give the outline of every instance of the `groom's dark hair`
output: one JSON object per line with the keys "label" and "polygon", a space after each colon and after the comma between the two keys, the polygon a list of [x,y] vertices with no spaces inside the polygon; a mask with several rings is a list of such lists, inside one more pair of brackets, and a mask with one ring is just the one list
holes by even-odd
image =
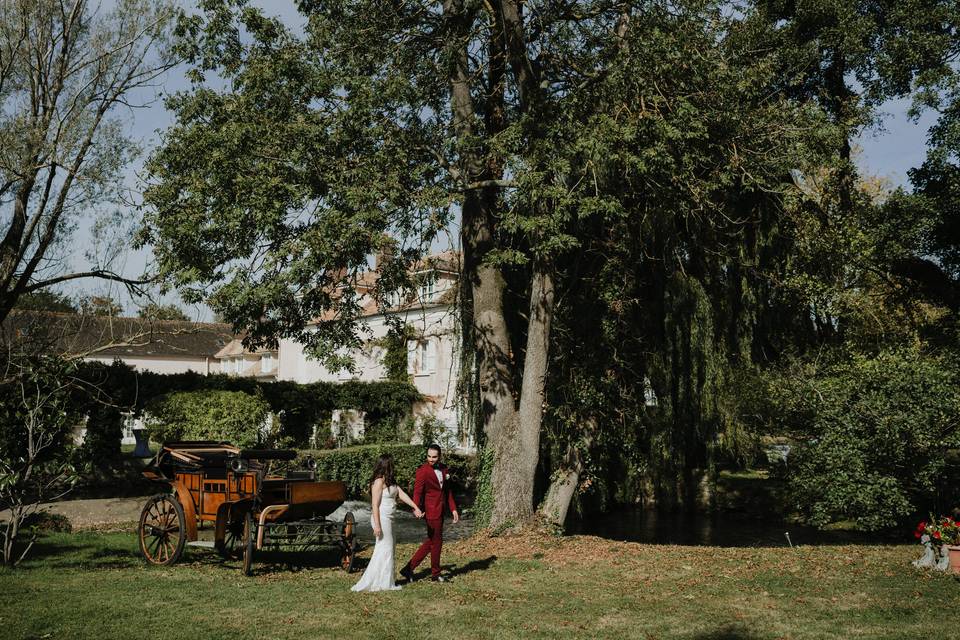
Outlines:
{"label": "groom's dark hair", "polygon": [[442,454],[442,450],[439,444],[433,443],[432,443],[425,449],[429,452],[430,450],[434,450],[439,454],[437,455]]}

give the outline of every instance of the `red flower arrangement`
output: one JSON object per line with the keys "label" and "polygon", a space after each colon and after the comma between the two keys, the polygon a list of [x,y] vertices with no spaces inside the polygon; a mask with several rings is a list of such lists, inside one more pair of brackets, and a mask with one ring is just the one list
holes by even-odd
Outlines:
{"label": "red flower arrangement", "polygon": [[[948,516],[944,516],[937,518],[931,516],[930,521],[921,521],[915,530],[914,537],[922,542],[930,541],[934,544],[960,545],[960,521],[956,521],[952,518]],[[928,540],[923,540],[923,536],[929,536]]]}

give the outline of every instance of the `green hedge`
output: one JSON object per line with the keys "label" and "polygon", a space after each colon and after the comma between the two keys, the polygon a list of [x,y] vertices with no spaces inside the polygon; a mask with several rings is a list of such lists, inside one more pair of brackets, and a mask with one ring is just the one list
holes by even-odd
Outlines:
{"label": "green hedge", "polygon": [[207,390],[187,392],[174,392],[156,399],[147,407],[148,413],[147,427],[152,439],[159,442],[175,440],[227,440],[240,447],[252,447],[260,443],[260,432],[269,414],[270,408],[262,397],[241,392]]}
{"label": "green hedge", "polygon": [[100,460],[120,457],[119,439],[123,418],[120,409],[140,414],[155,399],[174,392],[209,391],[242,392],[251,396],[260,395],[279,420],[279,445],[293,447],[307,447],[315,424],[328,425],[333,409],[357,409],[366,411],[366,428],[372,432],[393,433],[410,413],[412,405],[422,397],[414,386],[406,382],[390,381],[298,384],[290,381],[263,382],[250,378],[221,375],[203,375],[193,372],[178,374],[139,373],[124,363],[116,361],[110,365],[93,362],[81,363],[77,377],[85,383],[77,386],[85,391],[76,398],[77,411],[90,416],[86,449],[91,449],[90,457]]}
{"label": "green hedge", "polygon": [[[380,456],[387,453],[391,454],[394,459],[396,479],[399,486],[412,495],[415,471],[425,461],[426,449],[421,445],[372,444],[331,450],[302,450],[296,464],[301,466],[308,455],[314,457],[317,463],[317,477],[321,479],[338,480],[347,483],[347,491],[350,498],[362,498],[368,495],[368,483],[375,464]],[[473,491],[474,459],[470,457],[444,452],[442,461],[449,466],[455,496],[459,499],[463,494]]]}

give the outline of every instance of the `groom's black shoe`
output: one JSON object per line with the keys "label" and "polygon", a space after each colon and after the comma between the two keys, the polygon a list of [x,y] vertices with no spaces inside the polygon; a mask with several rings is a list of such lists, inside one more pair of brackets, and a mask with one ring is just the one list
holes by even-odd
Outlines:
{"label": "groom's black shoe", "polygon": [[408,564],[403,567],[399,572],[401,576],[405,578],[408,583],[412,583],[415,579],[414,576],[413,571]]}

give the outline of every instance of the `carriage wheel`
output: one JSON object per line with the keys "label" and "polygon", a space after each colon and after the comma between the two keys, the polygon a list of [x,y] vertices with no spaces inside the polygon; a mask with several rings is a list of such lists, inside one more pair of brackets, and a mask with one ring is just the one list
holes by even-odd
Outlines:
{"label": "carriage wheel", "polygon": [[248,511],[245,515],[243,529],[243,573],[248,576],[252,575],[252,565],[256,542],[256,527],[252,513]]}
{"label": "carriage wheel", "polygon": [[340,566],[344,571],[348,573],[352,572],[356,551],[356,544],[354,532],[355,519],[352,512],[346,512],[342,529]]}
{"label": "carriage wheel", "polygon": [[139,521],[138,530],[139,548],[146,560],[152,564],[161,565],[170,565],[178,561],[182,554],[186,540],[185,533],[185,516],[183,508],[175,498],[169,495],[157,495],[150,499],[143,508]]}
{"label": "carriage wheel", "polygon": [[224,531],[224,537],[222,541],[217,541],[216,548],[219,554],[226,559],[239,559],[243,554],[245,520],[240,515],[230,520],[228,520]]}

